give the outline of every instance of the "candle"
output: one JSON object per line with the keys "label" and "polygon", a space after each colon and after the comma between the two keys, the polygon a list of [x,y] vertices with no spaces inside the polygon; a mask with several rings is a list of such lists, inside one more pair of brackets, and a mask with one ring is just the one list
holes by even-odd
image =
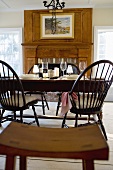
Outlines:
{"label": "candle", "polygon": [[53,58],[53,63],[55,63],[55,58]]}
{"label": "candle", "polygon": [[54,70],[54,75],[55,77],[59,77],[59,68],[55,67]]}
{"label": "candle", "polygon": [[40,63],[40,58],[38,58],[38,63]]}

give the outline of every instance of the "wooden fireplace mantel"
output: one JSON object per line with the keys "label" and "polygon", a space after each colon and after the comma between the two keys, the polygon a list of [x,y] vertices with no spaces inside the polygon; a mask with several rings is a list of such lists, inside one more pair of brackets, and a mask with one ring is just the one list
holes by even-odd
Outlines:
{"label": "wooden fireplace mantel", "polygon": [[26,44],[22,44],[24,47],[25,52],[26,56],[25,62],[26,64],[26,73],[28,72],[29,68],[33,65],[38,62],[38,58],[42,59],[43,60],[45,58],[76,58],[76,64],[78,64],[80,60],[86,60],[88,65],[89,62],[91,61],[88,60],[91,52],[91,48],[92,44],[80,43],[79,44],[75,43],[60,43],[58,44],[52,43],[52,45],[50,44],[45,44],[47,43],[41,44],[32,43],[28,43]]}
{"label": "wooden fireplace mantel", "polygon": [[90,8],[82,8],[80,9],[65,9],[64,8],[63,13],[74,13],[74,38],[70,39],[41,39],[40,36],[40,14],[47,14],[50,12],[47,10],[25,10],[24,13],[24,43],[22,43],[24,56],[24,72],[27,73],[30,67],[36,63],[37,63],[39,58],[43,60],[43,59],[48,58],[57,58],[55,59],[62,58],[75,58],[77,63],[75,64],[78,64],[80,60],[86,60],[88,66],[91,62],[92,52],[92,45],[93,47],[92,38],[92,9]]}

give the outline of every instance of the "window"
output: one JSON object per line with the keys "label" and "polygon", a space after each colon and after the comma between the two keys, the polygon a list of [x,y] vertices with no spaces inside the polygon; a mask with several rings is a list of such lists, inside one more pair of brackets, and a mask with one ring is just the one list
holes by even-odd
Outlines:
{"label": "window", "polygon": [[23,64],[22,53],[22,45],[21,47],[22,39],[22,28],[0,28],[0,60],[2,60],[6,62],[15,70],[18,75],[21,75],[23,72],[23,66],[22,62]]}
{"label": "window", "polygon": [[113,26],[95,26],[94,31],[94,61],[102,59],[107,59],[113,61]]}
{"label": "window", "polygon": [[[94,61],[100,60],[103,59],[107,59],[112,61],[113,63],[113,26],[95,26],[94,29]],[[107,95],[106,100],[107,101],[113,101],[113,85],[112,85]]]}

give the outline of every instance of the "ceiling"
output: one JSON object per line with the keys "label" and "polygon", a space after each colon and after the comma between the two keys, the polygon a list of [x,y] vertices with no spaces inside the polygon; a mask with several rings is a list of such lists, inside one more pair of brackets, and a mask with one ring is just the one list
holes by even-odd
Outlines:
{"label": "ceiling", "polygon": [[[43,4],[43,1],[45,0],[0,0],[0,12],[5,11],[15,11],[20,10],[37,9],[46,9]],[[64,0],[65,3],[65,8],[108,8],[113,7],[113,0]],[[49,4],[51,0],[47,0],[47,1]],[[62,1],[63,1],[63,0],[59,0]]]}

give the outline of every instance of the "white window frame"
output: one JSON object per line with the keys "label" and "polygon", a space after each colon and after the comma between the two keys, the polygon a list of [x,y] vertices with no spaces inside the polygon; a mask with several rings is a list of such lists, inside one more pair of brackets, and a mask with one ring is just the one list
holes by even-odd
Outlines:
{"label": "white window frame", "polygon": [[19,41],[19,51],[20,59],[20,63],[19,64],[21,65],[20,70],[20,75],[23,74],[23,63],[22,50],[22,44],[21,46],[22,40],[22,28],[21,27],[19,28],[0,28],[0,33],[6,33],[10,32],[8,33],[14,32],[12,33],[17,32],[18,32],[20,36],[18,37],[20,38]]}
{"label": "white window frame", "polygon": [[113,33],[113,26],[94,26],[94,61],[100,60],[99,59],[97,55],[98,47],[98,34],[99,30],[108,31],[112,31]]}
{"label": "white window frame", "polygon": [[[98,34],[99,30],[108,31],[110,32],[111,30],[113,33],[113,26],[94,26],[94,61],[95,61],[99,60],[98,55]],[[109,101],[110,103],[110,101],[113,102],[113,85],[112,85],[109,90],[107,95],[105,101]],[[109,58],[104,58],[107,59],[109,60]]]}

